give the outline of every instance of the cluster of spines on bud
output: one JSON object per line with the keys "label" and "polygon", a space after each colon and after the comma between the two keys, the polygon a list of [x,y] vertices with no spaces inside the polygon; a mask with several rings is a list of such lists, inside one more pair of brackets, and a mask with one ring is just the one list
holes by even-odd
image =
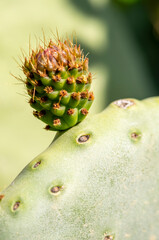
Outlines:
{"label": "cluster of spines on bud", "polygon": [[92,74],[88,70],[88,58],[85,58],[79,46],[75,45],[69,40],[62,42],[59,39],[56,44],[50,40],[49,45],[43,48],[41,47],[36,52],[32,51],[32,53],[28,59],[26,58],[23,66],[22,67],[23,71],[27,78],[25,82],[30,99],[29,101],[30,105],[34,108],[33,115],[47,124],[45,129],[50,130],[65,130],[75,125],[86,117],[94,99],[93,92],[89,92],[92,80]]}

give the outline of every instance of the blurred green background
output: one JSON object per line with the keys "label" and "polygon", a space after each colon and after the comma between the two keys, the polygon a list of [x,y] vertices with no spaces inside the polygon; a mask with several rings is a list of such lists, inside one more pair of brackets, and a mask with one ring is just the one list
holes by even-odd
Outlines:
{"label": "blurred green background", "polygon": [[22,72],[13,58],[20,62],[19,57],[22,57],[21,48],[28,54],[29,46],[29,37],[30,35],[32,47],[36,46],[36,41],[43,38],[43,30],[45,33],[46,39],[53,38],[57,28],[61,37],[68,35],[75,34],[85,53],[89,53],[91,71],[96,74],[92,87],[95,93],[95,102],[91,110],[91,114],[102,111],[111,101],[121,98],[130,97],[141,99],[159,94],[159,86],[158,88],[159,76],[158,60],[159,52],[159,19],[158,15],[159,11],[159,7],[158,1],[116,0],[57,0],[30,0],[26,1],[20,0],[0,0],[0,7],[0,92],[0,185],[0,190],[7,186],[16,176],[25,165],[41,152],[47,148],[54,136],[54,132],[48,132],[43,130],[44,124],[36,120],[32,115],[32,110],[27,103],[28,99],[23,85],[15,79],[10,73],[15,75],[24,77]]}

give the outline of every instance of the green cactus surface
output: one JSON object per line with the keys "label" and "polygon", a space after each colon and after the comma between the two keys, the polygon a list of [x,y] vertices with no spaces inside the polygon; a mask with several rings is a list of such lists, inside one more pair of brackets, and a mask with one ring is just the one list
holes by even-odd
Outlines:
{"label": "green cactus surface", "polygon": [[159,154],[159,97],[155,97],[140,101],[133,99],[128,99],[118,100],[110,104],[106,110],[99,114],[92,117],[87,117],[84,121],[55,138],[49,148],[29,163],[13,182],[9,187],[0,194],[0,240],[89,240],[159,240],[159,162],[158,158]]}
{"label": "green cactus surface", "polygon": [[33,115],[47,124],[46,127],[47,130],[65,130],[75,125],[83,120],[87,116],[89,108],[90,108],[94,98],[93,92],[88,92],[91,86],[92,78],[91,72],[88,72],[88,58],[83,56],[80,46],[74,45],[69,39],[63,42],[59,40],[56,43],[50,40],[49,44],[45,47],[40,46],[36,51],[32,51],[28,59],[25,57],[25,62],[22,67],[23,71],[27,78],[25,82],[28,94],[31,97],[29,101],[30,105],[34,108]]}

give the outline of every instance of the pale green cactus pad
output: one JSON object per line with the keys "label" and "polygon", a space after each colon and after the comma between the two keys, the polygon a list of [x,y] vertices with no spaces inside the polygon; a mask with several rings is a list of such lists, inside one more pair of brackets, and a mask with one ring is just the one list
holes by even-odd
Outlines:
{"label": "pale green cactus pad", "polygon": [[50,147],[44,152],[37,157],[22,171],[11,185],[1,193],[0,212],[0,240],[111,240],[159,240],[159,97],[139,101],[132,99],[119,100],[113,103],[103,112],[93,117],[89,116],[82,122],[55,139]]}

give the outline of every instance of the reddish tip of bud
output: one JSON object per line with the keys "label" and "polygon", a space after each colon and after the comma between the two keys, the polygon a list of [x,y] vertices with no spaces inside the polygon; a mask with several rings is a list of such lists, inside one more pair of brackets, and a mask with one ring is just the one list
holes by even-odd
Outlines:
{"label": "reddish tip of bud", "polygon": [[44,89],[44,91],[48,94],[52,92],[53,92],[53,88],[50,86],[46,86]]}
{"label": "reddish tip of bud", "polygon": [[52,77],[54,82],[59,82],[61,80],[61,76],[60,75],[56,75]]}
{"label": "reddish tip of bud", "polygon": [[75,92],[71,94],[72,99],[76,100],[76,101],[80,100],[80,93]]}
{"label": "reddish tip of bud", "polygon": [[79,84],[83,83],[83,78],[82,77],[78,77],[76,80],[76,83]]}
{"label": "reddish tip of bud", "polygon": [[74,77],[71,77],[67,78],[67,84],[71,85],[71,83],[72,85],[75,81]]}
{"label": "reddish tip of bud", "polygon": [[81,92],[81,94],[80,94],[82,99],[84,99],[88,98],[88,91],[84,91],[86,92]]}
{"label": "reddish tip of bud", "polygon": [[53,109],[59,109],[60,108],[60,104],[58,103],[54,103],[53,105]]}
{"label": "reddish tip of bud", "polygon": [[84,108],[82,109],[81,110],[82,115],[87,115],[88,114],[88,110]]}
{"label": "reddish tip of bud", "polygon": [[75,110],[70,108],[69,110],[68,108],[67,114],[69,115],[73,115],[75,111]]}
{"label": "reddish tip of bud", "polygon": [[61,125],[61,123],[60,119],[55,119],[53,122],[54,127],[55,126],[57,126]]}
{"label": "reddish tip of bud", "polygon": [[87,79],[86,76],[83,75],[83,76],[78,77],[76,80],[76,82],[80,84],[81,83],[87,83]]}
{"label": "reddish tip of bud", "polygon": [[94,96],[93,92],[89,92],[89,96],[88,99],[89,101],[93,101],[94,100]]}
{"label": "reddish tip of bud", "polygon": [[68,94],[66,90],[61,90],[60,93],[60,97],[68,96],[66,95]]}

